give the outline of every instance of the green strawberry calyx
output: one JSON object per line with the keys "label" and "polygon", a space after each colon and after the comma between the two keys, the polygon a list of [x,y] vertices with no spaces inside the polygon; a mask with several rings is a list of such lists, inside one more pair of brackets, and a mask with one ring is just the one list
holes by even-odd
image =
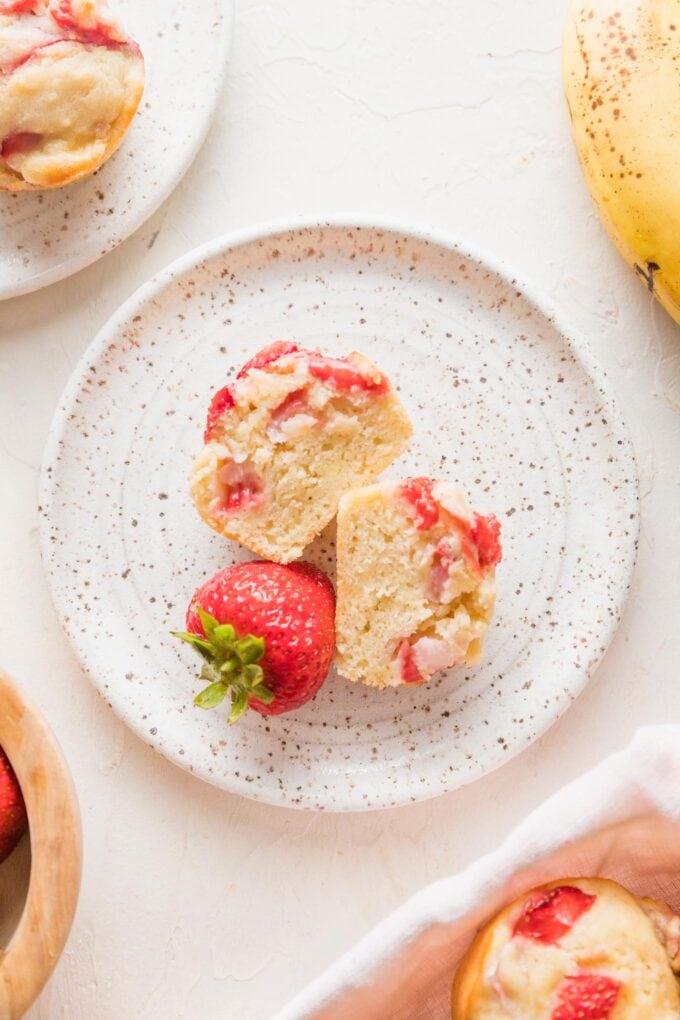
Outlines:
{"label": "green strawberry calyx", "polygon": [[250,699],[254,698],[267,705],[274,700],[274,692],[264,684],[264,671],[259,664],[265,653],[265,639],[250,634],[239,637],[234,627],[228,623],[220,624],[215,618],[197,605],[196,610],[204,630],[204,636],[187,632],[171,632],[173,636],[191,645],[204,659],[200,677],[209,683],[194,699],[195,706],[208,710],[219,706],[229,693],[231,698],[231,709],[228,720],[230,725],[236,723],[247,711]]}

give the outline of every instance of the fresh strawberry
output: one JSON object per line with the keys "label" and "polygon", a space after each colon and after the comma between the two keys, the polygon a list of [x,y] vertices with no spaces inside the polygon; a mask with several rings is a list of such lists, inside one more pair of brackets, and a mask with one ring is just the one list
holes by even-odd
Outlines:
{"label": "fresh strawberry", "polygon": [[551,1015],[551,1020],[608,1020],[616,1004],[622,985],[614,979],[603,975],[584,973],[565,978],[558,991],[558,1004]]}
{"label": "fresh strawberry", "polygon": [[513,928],[513,936],[521,936],[548,945],[556,944],[561,937],[569,931],[580,917],[592,907],[598,897],[571,886],[562,886],[543,892],[538,892],[529,898]]}
{"label": "fresh strawberry", "polygon": [[53,0],[49,10],[50,15],[64,33],[66,37],[86,45],[90,45],[115,48],[124,43],[125,39],[119,36],[118,31],[114,25],[105,21],[92,19],[90,24],[84,24],[85,19],[82,15],[79,17],[73,9],[73,0]]}
{"label": "fresh strawberry", "polygon": [[300,348],[294,343],[287,341],[277,341],[264,348],[251,358],[242,368],[237,375],[237,379],[244,377],[253,369],[262,369],[286,355],[299,352]]}
{"label": "fresh strawberry", "polygon": [[204,440],[207,444],[212,438],[217,424],[224,414],[234,406],[234,400],[230,386],[226,386],[213,396],[208,412],[204,435]]}
{"label": "fresh strawberry", "polygon": [[401,681],[406,685],[420,685],[424,683],[425,679],[421,674],[416,664],[414,655],[413,648],[408,639],[403,639],[398,649],[397,660]]}
{"label": "fresh strawberry", "polygon": [[335,596],[331,582],[323,572],[305,562],[286,565],[258,561],[240,564],[222,570],[196,592],[187,611],[186,632],[173,635],[193,645],[205,660],[200,677],[210,683],[194,700],[198,707],[209,709],[219,705],[229,692],[231,698],[230,724],[236,722],[249,707],[262,715],[280,714],[298,708],[313,697],[326,679],[334,653],[335,637],[334,626]]}
{"label": "fresh strawberry", "polygon": [[[279,341],[272,344],[262,350],[246,363],[235,378],[240,379],[247,375],[252,369],[262,369],[287,354],[296,352],[300,349],[293,343],[286,341]],[[204,440],[207,444],[212,439],[217,424],[223,415],[234,406],[234,397],[230,386],[225,386],[213,396],[208,412],[204,436]]]}
{"label": "fresh strawberry", "polygon": [[27,828],[27,817],[25,805],[21,790],[13,770],[2,748],[0,748],[0,862],[7,858],[17,845]]}
{"label": "fresh strawberry", "polygon": [[[288,341],[277,341],[260,350],[240,370],[236,376],[236,383],[255,369],[263,370],[287,355],[296,354],[303,360],[311,377],[332,386],[340,392],[368,392],[378,395],[386,393],[389,388],[388,380],[380,373],[374,376],[367,375],[346,359],[329,358],[317,352],[301,348],[295,343]],[[233,389],[227,385],[215,394],[210,405],[203,441],[209,442],[213,437],[216,426],[222,415],[234,405]],[[300,395],[304,394],[304,389],[295,392]]]}

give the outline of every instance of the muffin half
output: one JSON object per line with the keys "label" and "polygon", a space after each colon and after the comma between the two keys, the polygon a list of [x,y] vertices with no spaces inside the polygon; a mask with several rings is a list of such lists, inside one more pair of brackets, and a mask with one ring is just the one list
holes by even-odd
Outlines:
{"label": "muffin half", "polygon": [[483,640],[495,608],[495,568],[502,555],[499,523],[493,516],[483,517],[471,510],[459,485],[425,478],[411,478],[399,483],[378,484],[347,493],[340,502],[338,524],[337,668],[346,678],[379,688],[424,683],[434,674],[458,664],[477,664],[483,654]]}
{"label": "muffin half", "polygon": [[294,561],[335,516],[341,495],[350,488],[371,482],[405,449],[412,431],[408,416],[384,373],[363,355],[354,353],[345,358],[334,358],[281,341],[260,351],[239,373],[235,381],[215,394],[208,415],[204,448],[195,461],[191,476],[191,492],[198,511],[208,526],[265,558],[284,563]]}

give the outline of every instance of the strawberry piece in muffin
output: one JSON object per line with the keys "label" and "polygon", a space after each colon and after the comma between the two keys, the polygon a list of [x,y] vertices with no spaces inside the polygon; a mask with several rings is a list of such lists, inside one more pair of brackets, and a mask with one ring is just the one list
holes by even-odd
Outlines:
{"label": "strawberry piece in muffin", "polygon": [[452,1020],[676,1020],[680,1015],[680,985],[674,973],[673,940],[666,936],[680,921],[667,905],[637,898],[615,883],[601,878],[580,878],[555,882],[528,893],[502,911],[480,931],[459,965],[452,989]]}
{"label": "strawberry piece in muffin", "polygon": [[482,517],[471,510],[459,486],[426,478],[412,478],[400,483],[385,483],[351,491],[341,499],[338,516],[338,610],[337,615],[338,669],[346,678],[379,688],[423,683],[436,673],[462,663],[473,664],[481,659],[484,637],[495,606],[495,568],[501,558],[500,525],[494,517]]}
{"label": "strawberry piece in muffin", "polygon": [[129,38],[109,13],[104,0],[0,0],[0,190],[19,191],[52,188],[72,183],[100,167],[120,145],[141,100],[144,84],[144,63],[138,45]]}
{"label": "strawberry piece in muffin", "polygon": [[620,994],[622,986],[620,982],[608,976],[595,973],[583,973],[566,976],[557,991],[558,1004],[551,1014],[551,1020],[610,1020]]}
{"label": "strawberry piece in muffin", "polygon": [[544,892],[540,892],[529,898],[513,928],[513,935],[532,939],[547,945],[555,944],[595,902],[596,897],[573,886],[559,886]]}
{"label": "strawberry piece in muffin", "polygon": [[211,528],[262,556],[283,564],[295,560],[332,519],[344,490],[373,481],[405,448],[412,430],[404,409],[386,377],[372,362],[356,352],[347,358],[331,358],[283,340],[262,350],[243,367],[233,382],[216,393],[209,408],[203,446],[191,473],[191,492],[199,514]]}

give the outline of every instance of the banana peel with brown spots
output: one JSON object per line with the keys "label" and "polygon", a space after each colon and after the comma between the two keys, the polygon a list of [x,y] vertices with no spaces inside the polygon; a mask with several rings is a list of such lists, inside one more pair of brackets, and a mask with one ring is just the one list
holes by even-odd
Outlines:
{"label": "banana peel with brown spots", "polygon": [[563,78],[573,135],[588,187],[605,226],[639,280],[680,324],[680,0],[575,0],[568,14],[563,43]]}

